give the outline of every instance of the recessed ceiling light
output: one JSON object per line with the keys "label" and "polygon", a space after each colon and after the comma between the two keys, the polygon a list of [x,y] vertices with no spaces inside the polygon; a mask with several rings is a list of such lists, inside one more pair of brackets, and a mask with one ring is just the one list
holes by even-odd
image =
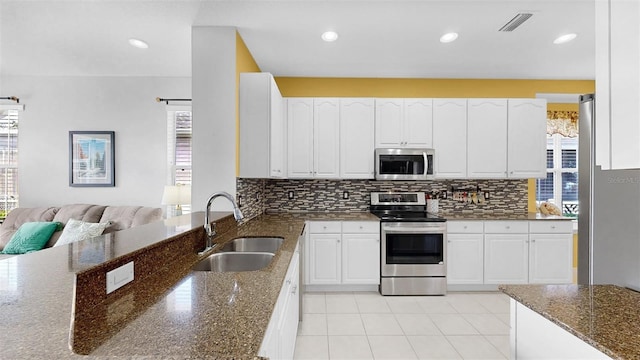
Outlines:
{"label": "recessed ceiling light", "polygon": [[336,32],[332,31],[325,31],[321,36],[322,39],[327,42],[332,42],[338,39],[338,35]]}
{"label": "recessed ceiling light", "polygon": [[444,43],[448,43],[452,42],[458,38],[458,34],[454,32],[449,32],[451,33],[447,33],[441,36],[440,41],[440,42]]}
{"label": "recessed ceiling light", "polygon": [[578,36],[574,33],[571,33],[567,34],[560,36],[553,41],[554,44],[562,44],[571,41],[577,37]]}
{"label": "recessed ceiling light", "polygon": [[150,46],[145,41],[133,38],[130,38],[129,41],[130,45],[142,49],[146,49]]}

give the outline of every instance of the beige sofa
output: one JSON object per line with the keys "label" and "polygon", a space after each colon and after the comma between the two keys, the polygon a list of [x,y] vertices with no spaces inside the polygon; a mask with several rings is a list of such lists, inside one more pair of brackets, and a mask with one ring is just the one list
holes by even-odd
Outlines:
{"label": "beige sofa", "polygon": [[[60,207],[18,208],[11,210],[0,227],[0,252],[4,248],[21,225],[27,222],[47,222],[52,221],[59,222],[64,225],[71,219],[94,223],[110,221],[110,225],[104,230],[103,234],[122,230],[160,220],[163,216],[162,209],[139,206],[108,206],[85,204],[73,204]],[[63,231],[56,231],[47,243],[44,248],[53,247]]]}

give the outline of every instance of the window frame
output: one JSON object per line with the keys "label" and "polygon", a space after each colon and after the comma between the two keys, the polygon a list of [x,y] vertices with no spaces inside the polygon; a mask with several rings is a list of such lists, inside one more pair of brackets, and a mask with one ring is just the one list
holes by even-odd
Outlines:
{"label": "window frame", "polygon": [[[176,126],[176,113],[183,112],[191,112],[191,163],[193,160],[193,114],[191,105],[178,105],[168,104],[166,105],[167,121],[167,162],[166,185],[179,185],[176,181],[176,176],[178,169],[188,169],[192,174],[192,164],[186,165],[176,165],[176,156],[178,132]],[[182,205],[182,213],[185,214],[191,212],[191,204]],[[188,183],[180,182],[181,185],[191,185],[192,179],[190,179]],[[169,214],[172,210],[173,206],[169,205],[166,210]]]}
{"label": "window frame", "polygon": [[[0,162],[0,170],[5,172],[10,169],[15,170],[15,185],[14,183],[15,192],[10,202],[9,200],[9,193],[5,194],[0,193],[0,197],[4,196],[4,200],[0,198],[0,216],[0,220],[3,220],[10,211],[18,207],[19,207],[19,161],[19,125],[22,114],[25,108],[24,104],[0,104],[0,111],[17,111],[17,116],[15,132],[16,137],[15,158],[15,162],[12,164],[5,164]],[[7,145],[7,149],[11,150],[11,147]],[[8,206],[11,202],[12,206]]]}
{"label": "window frame", "polygon": [[[563,198],[562,191],[563,193],[562,174],[565,173],[579,173],[578,166],[578,159],[579,155],[577,143],[576,145],[576,168],[568,168],[562,167],[562,149],[563,151],[562,140],[566,138],[575,139],[571,137],[567,137],[557,133],[547,135],[547,140],[551,140],[551,147],[549,147],[549,141],[547,141],[547,146],[545,151],[552,150],[553,154],[553,168],[547,168],[547,174],[552,173],[553,175],[553,203],[560,208],[561,212],[565,214]],[[549,200],[540,200],[536,199],[537,206],[541,204],[539,203]],[[577,142],[578,137],[575,137]]]}

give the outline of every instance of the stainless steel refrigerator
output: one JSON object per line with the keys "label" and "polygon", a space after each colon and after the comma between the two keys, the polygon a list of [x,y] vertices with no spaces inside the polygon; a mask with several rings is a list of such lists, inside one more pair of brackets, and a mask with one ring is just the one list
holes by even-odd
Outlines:
{"label": "stainless steel refrigerator", "polygon": [[594,130],[596,121],[595,112],[595,95],[590,94],[580,96],[579,117],[579,146],[578,150],[579,192],[578,261],[578,284],[614,284],[640,290],[640,170],[602,170],[595,162],[595,143],[598,137]]}

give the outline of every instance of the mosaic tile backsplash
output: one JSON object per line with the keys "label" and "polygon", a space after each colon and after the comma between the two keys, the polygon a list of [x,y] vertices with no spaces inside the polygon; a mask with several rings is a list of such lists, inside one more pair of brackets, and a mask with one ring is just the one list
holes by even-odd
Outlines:
{"label": "mosaic tile backsplash", "polygon": [[[237,178],[237,192],[241,200],[241,208],[247,218],[266,212],[302,212],[306,211],[323,212],[350,211],[358,212],[369,211],[370,192],[401,191],[447,192],[447,199],[439,199],[439,211],[449,213],[505,214],[526,213],[528,209],[528,183],[527,179],[509,180],[500,179],[488,180],[443,180],[419,181],[338,180],[312,179],[308,180],[278,179],[245,179]],[[489,198],[483,203],[478,204],[468,203],[453,199],[452,188],[462,191],[479,189],[481,193],[488,192]],[[291,191],[294,199],[288,199]],[[343,198],[346,191],[349,199]]]}

